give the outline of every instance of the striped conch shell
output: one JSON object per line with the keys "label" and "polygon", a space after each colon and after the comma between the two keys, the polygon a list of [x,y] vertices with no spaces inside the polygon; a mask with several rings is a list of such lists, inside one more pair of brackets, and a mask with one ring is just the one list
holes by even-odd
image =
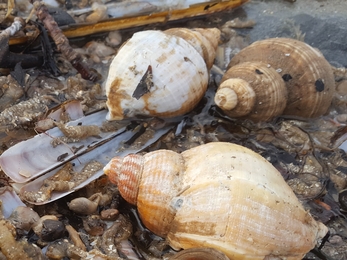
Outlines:
{"label": "striped conch shell", "polygon": [[220,32],[217,28],[207,29],[198,29],[174,28],[166,31],[144,31],[136,33],[122,46],[110,65],[109,73],[106,83],[107,106],[109,110],[107,120],[117,120],[138,115],[165,117],[173,117],[184,114],[192,110],[202,98],[207,88],[209,75],[209,70],[213,64],[216,50],[220,36]]}
{"label": "striped conch shell", "polygon": [[[277,71],[282,78],[286,86],[288,94],[286,101],[286,106],[282,114],[309,118],[320,116],[327,112],[332,100],[335,89],[335,83],[332,68],[321,52],[305,43],[300,41],[287,38],[272,38],[255,42],[242,50],[232,58],[228,66],[232,71],[234,66],[240,65],[245,62],[261,62]],[[270,91],[267,99],[263,101],[261,97],[255,96],[255,103],[261,103],[263,107],[267,106],[266,102],[276,103],[273,101],[279,99],[278,93]],[[251,119],[254,119],[254,111],[259,110],[261,106],[259,106],[250,113]],[[248,81],[253,88],[257,88],[253,83]],[[235,73],[231,73],[233,78],[238,77]],[[227,81],[227,74],[223,80]],[[272,117],[279,115],[276,112]],[[270,117],[265,116],[266,121]],[[251,69],[247,71],[254,73]],[[228,112],[230,110],[221,108]],[[244,78],[244,75],[239,78]]]}
{"label": "striped conch shell", "polygon": [[247,148],[235,144],[220,142],[214,142],[190,149],[180,154],[169,150],[160,150],[141,155],[134,154],[124,157],[115,157],[105,166],[104,171],[112,182],[117,185],[122,197],[129,202],[137,206],[140,217],[146,227],[159,236],[165,237],[171,246],[175,249],[183,249],[208,247],[221,251],[233,260],[240,259],[302,259],[327,232],[327,227],[314,219],[303,207],[277,170],[261,156]]}

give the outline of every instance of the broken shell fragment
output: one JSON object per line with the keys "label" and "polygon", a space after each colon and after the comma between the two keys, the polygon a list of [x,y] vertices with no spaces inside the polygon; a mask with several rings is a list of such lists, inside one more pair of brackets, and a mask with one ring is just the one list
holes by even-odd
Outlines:
{"label": "broken shell fragment", "polygon": [[229,117],[246,117],[255,121],[267,121],[281,114],[285,108],[287,97],[287,90],[284,82],[282,78],[276,70],[267,66],[267,64],[259,62],[244,62],[229,68],[222,78],[221,83],[215,95],[215,102]]}
{"label": "broken shell fragment", "polygon": [[238,64],[245,62],[262,62],[270,66],[278,72],[283,79],[286,85],[288,93],[287,105],[282,114],[289,115],[293,115],[303,117],[317,117],[326,113],[331,103],[335,87],[335,83],[332,68],[321,52],[305,43],[297,40],[286,38],[273,38],[255,42],[242,50],[232,58],[228,66],[230,68]]}
{"label": "broken shell fragment", "polygon": [[159,236],[165,237],[174,249],[204,247],[214,248],[224,253],[231,259],[265,259],[269,257],[292,259],[300,259],[315,246],[318,241],[327,234],[327,227],[313,219],[311,215],[305,210],[293,192],[276,169],[267,161],[263,157],[244,147],[229,143],[215,142],[196,147],[179,154],[169,150],[160,150],[141,155],[131,155],[124,157],[115,157],[105,166],[104,171],[109,177],[111,182],[117,184],[122,197],[129,202],[136,205],[141,219],[146,227]]}
{"label": "broken shell fragment", "polygon": [[215,28],[209,29],[188,29],[174,28],[167,31],[145,31],[136,33],[122,46],[110,65],[109,74],[105,85],[109,112],[107,116],[107,120],[117,120],[138,115],[145,115],[161,117],[173,117],[184,114],[192,110],[202,98],[207,88],[209,75],[208,71],[213,62],[221,31]]}

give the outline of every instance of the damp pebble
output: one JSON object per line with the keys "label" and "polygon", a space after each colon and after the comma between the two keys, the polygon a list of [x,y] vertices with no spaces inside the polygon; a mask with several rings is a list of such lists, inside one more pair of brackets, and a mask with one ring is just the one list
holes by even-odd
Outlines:
{"label": "damp pebble", "polygon": [[331,244],[334,244],[336,245],[342,243],[343,241],[341,237],[342,236],[335,235],[331,237],[330,236],[329,241]]}
{"label": "damp pebble", "polygon": [[8,219],[17,229],[20,229],[24,230],[29,231],[35,223],[39,221],[40,219],[39,215],[31,208],[24,206],[19,206],[13,211],[11,215]]}
{"label": "damp pebble", "polygon": [[107,45],[114,48],[115,47],[119,46],[121,44],[122,40],[122,36],[120,32],[118,31],[113,31],[109,33],[106,39],[106,41]]}
{"label": "damp pebble", "polygon": [[42,224],[42,228],[40,236],[42,240],[47,241],[53,241],[57,239],[62,238],[64,235],[66,230],[64,225],[61,221],[57,220],[56,220],[46,219],[48,220],[44,220]]}
{"label": "damp pebble", "polygon": [[116,209],[109,209],[101,211],[100,216],[102,220],[113,221],[117,219],[119,214],[119,211]]}
{"label": "damp pebble", "polygon": [[86,17],[86,22],[92,23],[96,23],[99,21],[104,20],[108,18],[107,10],[107,6],[102,4],[100,4],[96,2],[94,2],[91,7],[93,11],[93,13],[92,13]]}
{"label": "damp pebble", "polygon": [[100,216],[96,215],[92,215],[90,216],[89,216],[85,219],[83,219],[83,226],[87,233],[93,236],[99,236],[103,234],[106,227],[106,223],[102,220],[101,221]]}

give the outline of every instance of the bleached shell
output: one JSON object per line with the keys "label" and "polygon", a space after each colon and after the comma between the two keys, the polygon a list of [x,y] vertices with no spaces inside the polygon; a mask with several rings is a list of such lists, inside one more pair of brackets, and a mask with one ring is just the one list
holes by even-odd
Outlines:
{"label": "bleached shell", "polygon": [[[255,121],[267,121],[281,114],[285,108],[288,96],[285,84],[279,73],[272,68],[267,66],[267,64],[259,62],[243,62],[228,69],[222,78],[220,87],[217,91],[215,99],[217,105],[219,105],[218,98],[224,88],[229,88],[235,91],[237,95],[237,105],[230,110],[225,108],[224,106],[220,106],[229,117],[242,117],[251,119]],[[225,96],[226,100],[229,96]]]}
{"label": "bleached shell", "polygon": [[283,113],[287,115],[294,115],[304,117],[316,117],[325,113],[330,106],[335,88],[334,76],[330,65],[325,59],[323,55],[317,50],[303,42],[287,38],[273,38],[255,42],[235,55],[229,64],[228,68],[247,61],[260,61],[270,66],[279,72],[285,81],[288,92],[288,96],[287,105]]}
{"label": "bleached shell", "polygon": [[184,28],[172,28],[165,31],[166,34],[174,35],[184,39],[192,45],[199,53],[202,56],[206,63],[207,68],[210,69],[213,65],[216,54],[216,50],[220,39],[220,33],[219,29],[215,28],[211,28],[207,29],[201,28],[192,29]]}
{"label": "bleached shell", "polygon": [[[208,82],[208,73],[205,62],[199,53],[187,42],[181,38],[172,35],[168,35],[160,31],[142,31],[134,34],[132,38],[125,43],[112,61],[109,71],[109,75],[106,84],[107,104],[109,111],[107,118],[109,120],[116,120],[137,115],[150,115],[162,117],[171,117],[184,114],[192,109],[199,102],[206,90]],[[153,75],[152,79],[153,85],[146,94],[145,94],[138,99],[131,97],[149,66],[151,66]]]}
{"label": "bleached shell", "polygon": [[144,155],[144,165],[138,192],[137,208],[143,223],[156,234],[166,237],[172,247],[176,249],[184,248],[209,247],[222,251],[231,259],[263,259],[267,256],[280,257],[288,259],[300,259],[315,246],[318,240],[326,234],[327,228],[322,224],[315,221],[304,209],[293,192],[276,169],[262,157],[248,149],[234,144],[216,142],[196,147],[179,154],[171,151],[161,150]]}

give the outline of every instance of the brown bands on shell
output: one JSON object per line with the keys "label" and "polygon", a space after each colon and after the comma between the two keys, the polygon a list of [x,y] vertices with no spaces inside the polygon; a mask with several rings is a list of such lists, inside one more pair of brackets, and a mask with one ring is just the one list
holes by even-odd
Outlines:
{"label": "brown bands on shell", "polygon": [[[139,155],[135,154],[131,154],[124,158],[119,157],[115,157],[111,164],[107,165],[104,169],[105,174],[109,176],[111,182],[119,184],[118,188],[123,197],[126,198],[126,201],[134,205],[137,205],[137,201],[139,182],[141,178],[142,174],[143,166],[143,157]],[[124,173],[120,175],[111,174],[109,173],[114,171],[118,171]]]}
{"label": "brown bands on shell", "polygon": [[[269,257],[281,259],[302,259],[328,231],[327,227],[313,219],[300,203],[290,187],[286,183],[281,175],[266,159],[246,148],[231,143],[211,142],[185,151],[180,154],[169,150],[159,150],[143,154],[143,166],[138,189],[137,208],[140,217],[144,225],[154,233],[166,239],[171,247],[176,250],[194,248],[214,248],[226,254],[230,259],[249,260],[263,260]],[[121,175],[131,173],[121,171],[123,167],[112,168],[113,160],[120,160],[116,156],[105,168],[105,173],[110,177],[117,174],[116,180],[127,179]],[[115,183],[119,189],[122,185],[119,181]],[[120,188],[121,196],[126,199],[127,194],[123,194]],[[137,183],[127,183],[129,187]]]}
{"label": "brown bands on shell", "polygon": [[299,117],[316,117],[325,113],[330,106],[335,88],[334,76],[330,65],[319,51],[303,42],[287,38],[273,38],[255,42],[238,53],[230,62],[229,68],[243,62],[250,61],[260,61],[270,65],[273,68],[278,71],[285,81],[288,91],[288,95],[287,106],[282,114],[301,116]]}
{"label": "brown bands on shell", "polygon": [[[282,78],[276,70],[267,66],[267,64],[259,62],[244,62],[229,68],[222,78],[221,83],[217,91],[215,98],[215,103],[230,117],[246,117],[255,121],[267,121],[281,114],[285,108],[287,97],[287,90],[284,82]],[[235,92],[237,97],[236,103],[231,91],[229,94],[230,90]]]}

